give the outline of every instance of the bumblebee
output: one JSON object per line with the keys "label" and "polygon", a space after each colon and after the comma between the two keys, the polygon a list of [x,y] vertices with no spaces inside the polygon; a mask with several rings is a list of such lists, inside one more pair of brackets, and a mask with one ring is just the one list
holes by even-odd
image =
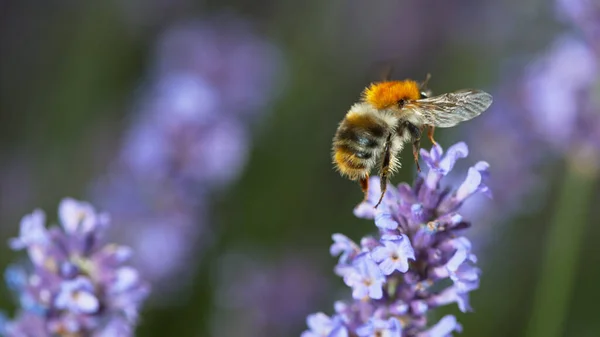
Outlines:
{"label": "bumblebee", "polygon": [[373,83],[363,91],[361,100],[350,108],[345,117],[339,125],[333,140],[333,162],[341,175],[359,182],[366,199],[367,195],[369,173],[374,167],[378,167],[381,180],[381,195],[375,207],[377,208],[384,196],[389,178],[400,166],[398,155],[407,143],[412,143],[413,158],[420,173],[420,168],[418,160],[421,136],[426,127],[430,141],[436,144],[433,137],[435,127],[448,128],[476,117],[489,108],[492,103],[492,96],[484,91],[472,89],[466,89],[431,97],[431,92],[426,88],[430,75],[421,83],[408,79],[401,81],[385,81]]}

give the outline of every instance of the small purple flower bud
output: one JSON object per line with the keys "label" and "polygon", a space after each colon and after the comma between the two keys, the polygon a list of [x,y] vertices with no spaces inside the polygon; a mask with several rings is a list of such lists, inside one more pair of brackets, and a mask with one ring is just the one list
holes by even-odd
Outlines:
{"label": "small purple flower bud", "polygon": [[450,271],[456,271],[463,262],[469,258],[471,250],[471,242],[467,238],[463,237],[459,237],[451,240],[447,243],[451,246],[456,250],[453,256],[447,261],[446,268]]}
{"label": "small purple flower bud", "polygon": [[378,240],[371,236],[366,236],[361,239],[360,244],[361,248],[361,252],[369,252],[373,250],[374,248],[379,246],[380,244],[379,240]]}
{"label": "small purple flower bud", "polygon": [[475,193],[480,192],[485,194],[489,194],[489,189],[484,182],[485,178],[488,174],[489,165],[485,162],[478,162],[477,164],[469,169],[467,177],[463,183],[458,189],[455,196],[457,203],[461,203],[469,197]]}
{"label": "small purple flower bud", "polygon": [[360,252],[360,247],[349,238],[342,234],[333,234],[332,238],[334,242],[330,248],[330,253],[332,256],[336,256],[340,255],[340,262],[345,263],[349,261],[352,257]]}
{"label": "small purple flower bud", "polygon": [[460,311],[464,313],[472,310],[469,303],[468,293],[460,292],[458,288],[454,286],[450,286],[444,290],[440,293],[431,297],[429,301],[430,306],[440,306],[445,305],[456,302],[458,306]]}

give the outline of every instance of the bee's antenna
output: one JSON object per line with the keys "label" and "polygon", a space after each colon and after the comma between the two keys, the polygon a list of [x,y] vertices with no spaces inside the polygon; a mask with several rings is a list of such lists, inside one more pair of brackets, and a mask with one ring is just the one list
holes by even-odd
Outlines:
{"label": "bee's antenna", "polygon": [[425,79],[421,84],[421,89],[426,89],[428,83],[431,77],[431,74],[429,73],[428,72]]}
{"label": "bee's antenna", "polygon": [[388,81],[391,80],[391,76],[394,68],[392,64],[387,64],[386,68],[382,73],[382,78],[384,81]]}

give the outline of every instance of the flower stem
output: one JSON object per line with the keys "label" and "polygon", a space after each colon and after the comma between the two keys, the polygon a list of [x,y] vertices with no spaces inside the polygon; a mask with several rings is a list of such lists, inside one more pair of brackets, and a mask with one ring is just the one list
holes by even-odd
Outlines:
{"label": "flower stem", "polygon": [[567,169],[560,189],[553,217],[550,222],[550,226],[545,243],[545,249],[538,284],[535,290],[531,316],[525,337],[553,337],[564,336],[564,325],[577,272],[578,258],[583,239],[584,228],[587,222],[586,213],[596,185],[596,172],[579,170],[574,162]]}

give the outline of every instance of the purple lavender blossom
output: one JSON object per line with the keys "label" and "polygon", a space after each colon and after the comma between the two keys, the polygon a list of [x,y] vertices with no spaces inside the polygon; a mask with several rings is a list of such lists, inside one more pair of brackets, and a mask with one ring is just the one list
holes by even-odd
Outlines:
{"label": "purple lavender blossom", "polygon": [[96,184],[95,199],[120,222],[127,225],[115,229],[112,234],[134,248],[137,253],[134,263],[145,277],[161,290],[162,300],[175,299],[172,294],[187,284],[202,252],[212,241],[212,233],[208,224],[210,215],[206,213],[207,195],[226,188],[238,178],[245,166],[251,144],[250,125],[258,123],[278,89],[276,75],[282,71],[282,58],[276,47],[255,33],[249,23],[231,16],[220,16],[202,22],[192,21],[177,24],[166,30],[157,43],[150,79],[140,98],[134,117],[134,122],[126,134],[119,157],[109,175]]}
{"label": "purple lavender blossom", "polygon": [[18,294],[21,308],[15,319],[4,323],[1,331],[8,337],[30,337],[63,335],[74,336],[132,336],[140,306],[149,293],[149,286],[141,279],[137,270],[125,265],[131,254],[130,248],[103,243],[101,238],[109,223],[107,214],[98,214],[90,204],[67,198],[60,203],[59,210],[60,227],[46,228],[44,212],[38,209],[21,220],[20,236],[9,241],[11,248],[17,250],[27,250],[32,264],[31,270],[20,267],[9,268],[6,275],[8,286]]}
{"label": "purple lavender blossom", "polygon": [[412,186],[404,183],[395,188],[390,186],[378,208],[373,209],[380,193],[378,177],[371,178],[367,200],[356,207],[355,212],[357,216],[374,220],[379,236],[365,236],[359,246],[341,234],[333,234],[334,243],[331,248],[332,255],[342,255],[335,270],[353,290],[353,301],[335,303],[335,315],[329,317],[322,313],[310,315],[308,320],[309,330],[301,336],[333,336],[332,332],[352,336],[409,336],[432,337],[450,336],[453,331],[463,330],[452,315],[443,317],[436,325],[428,323],[427,314],[437,307],[455,302],[463,313],[470,311],[469,293],[478,288],[480,271],[475,265],[477,261],[471,250],[471,242],[465,237],[460,235],[460,231],[471,226],[457,211],[468,198],[477,194],[490,194],[486,183],[489,165],[485,162],[479,162],[469,169],[465,181],[455,191],[442,187],[441,180],[450,173],[458,159],[468,156],[468,147],[462,142],[450,147],[445,154],[440,146],[435,146],[428,152],[421,149],[421,154],[430,171],[420,174]]}

